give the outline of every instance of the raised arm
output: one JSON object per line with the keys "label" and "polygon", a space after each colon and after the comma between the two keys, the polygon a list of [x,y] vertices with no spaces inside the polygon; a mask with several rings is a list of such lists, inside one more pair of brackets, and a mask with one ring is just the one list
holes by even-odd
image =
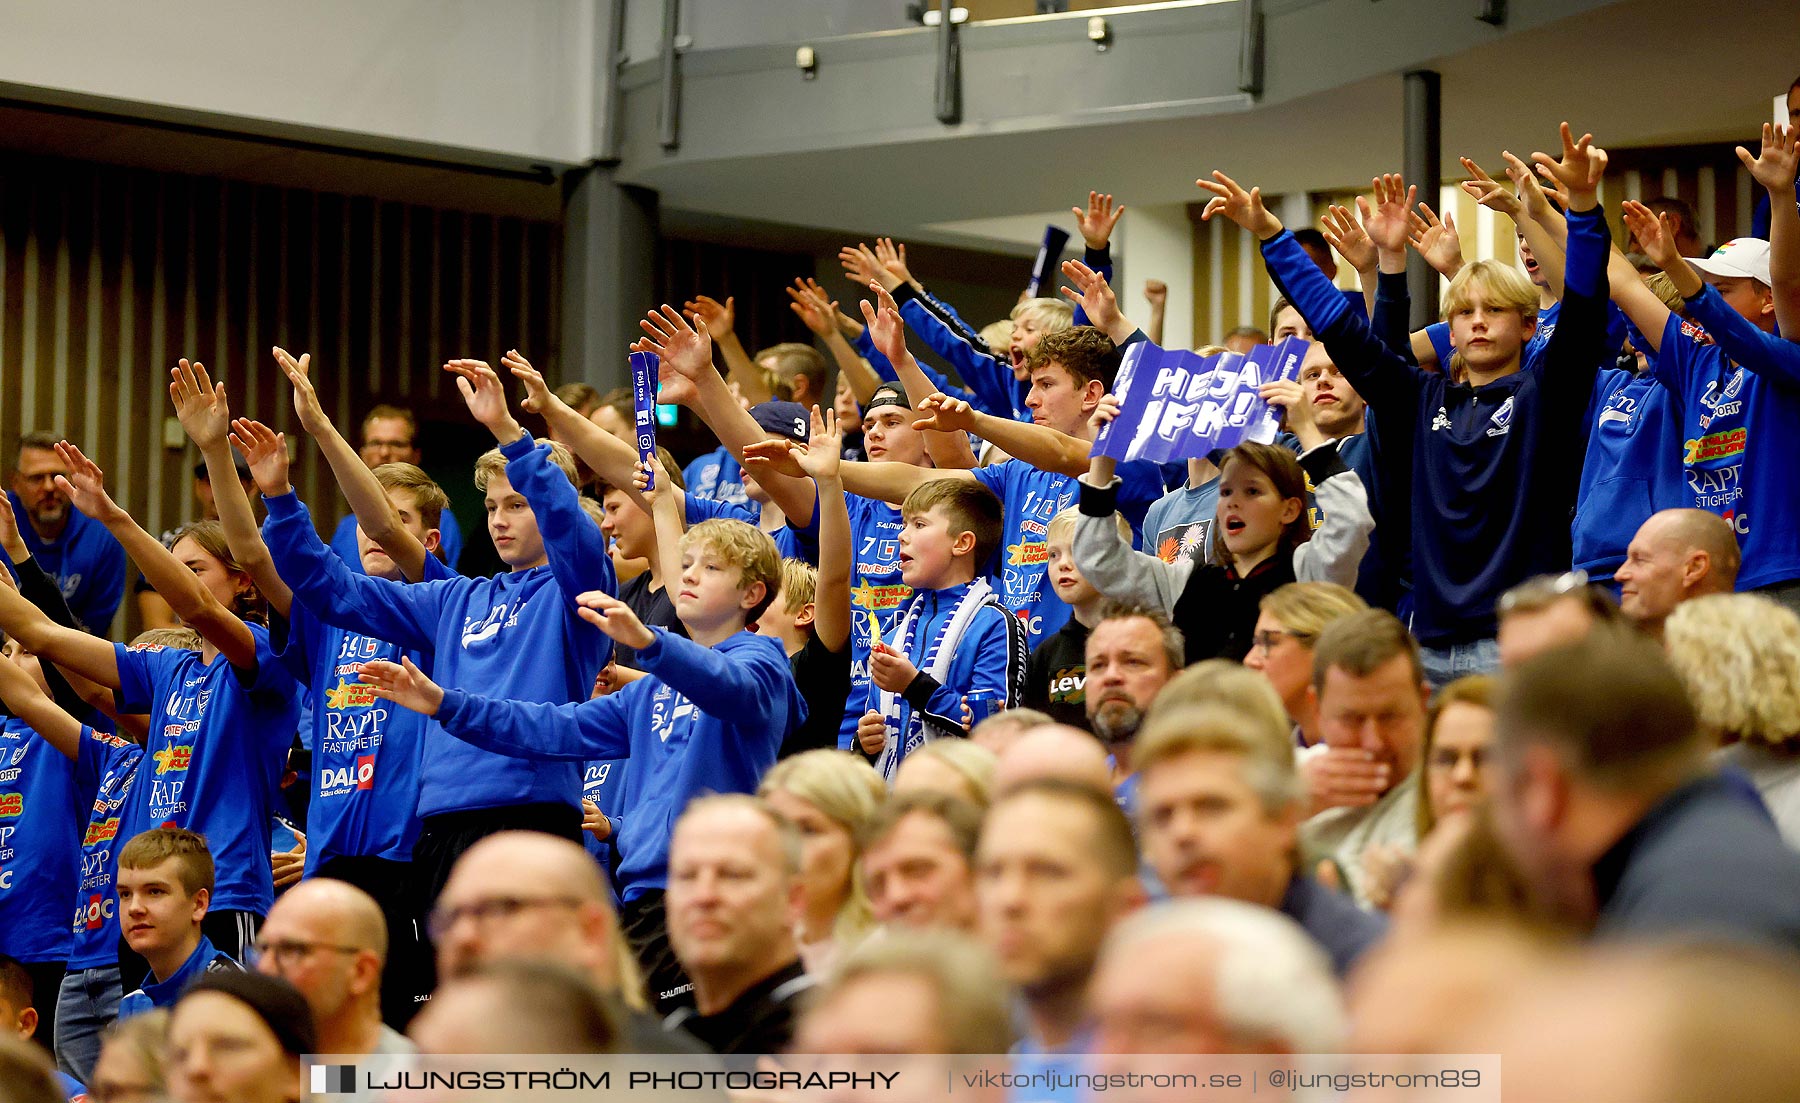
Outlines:
{"label": "raised arm", "polygon": [[[202,454],[213,490],[215,503],[231,555],[250,576],[273,610],[285,617],[289,611],[293,594],[276,572],[268,548],[264,545],[249,501],[239,481],[231,454],[230,415],[223,382],[212,383],[203,365],[183,360],[171,372],[170,394],[180,423]],[[284,485],[287,481],[285,447],[283,443],[279,479]],[[274,460],[274,456],[266,453],[260,457],[266,469]]]}
{"label": "raised arm", "polygon": [[[648,504],[653,523],[655,543],[654,552],[666,593],[671,587],[680,590],[681,558],[680,544],[686,528],[684,512],[684,493],[670,482],[667,471],[654,453],[646,464],[641,465],[634,481],[634,488]],[[646,491],[646,472],[654,472],[654,486]]]}
{"label": "raised arm", "polygon": [[1167,300],[1169,291],[1166,282],[1158,279],[1147,279],[1144,288],[1144,296],[1149,306],[1149,318],[1143,328],[1150,342],[1158,345],[1162,345]]}
{"label": "raised arm", "polygon": [[573,703],[550,703],[495,699],[437,685],[408,658],[400,664],[379,660],[361,665],[360,681],[373,686],[375,695],[436,719],[447,733],[478,748],[518,758],[553,761],[626,758],[630,752],[620,694]]}
{"label": "raised arm", "polygon": [[[874,304],[865,299],[860,305],[870,334],[877,346],[895,367],[910,403],[915,409],[937,391],[906,347],[905,328],[895,301],[877,282],[870,286],[878,301]],[[952,431],[927,433],[924,439],[927,452],[938,469],[970,469],[976,466],[976,457],[966,435]]]}
{"label": "raised arm", "polygon": [[839,304],[830,298],[815,280],[797,278],[792,287],[785,289],[790,299],[790,307],[807,327],[826,347],[858,402],[866,403],[881,383],[881,377],[850,343],[838,321],[840,315]]}
{"label": "raised arm", "polygon": [[1321,232],[1328,243],[1357,273],[1364,297],[1365,310],[1372,318],[1375,307],[1378,282],[1378,252],[1373,242],[1348,208],[1336,204],[1328,206],[1326,214],[1321,218]]}
{"label": "raised arm", "polygon": [[[301,426],[318,445],[364,533],[392,559],[409,582],[423,579],[425,558],[430,554],[421,541],[403,526],[398,513],[374,474],[324,413],[310,378],[311,354],[302,354],[298,360],[277,346],[272,355],[293,388],[294,407]],[[277,496],[265,488],[265,496]]]}
{"label": "raised arm", "polygon": [[814,632],[826,649],[834,653],[843,651],[851,631],[851,591],[852,559],[850,522],[841,475],[843,432],[834,411],[813,406],[811,436],[806,449],[793,451],[795,460],[813,478],[817,487],[819,554],[814,606]]}
{"label": "raised arm", "polygon": [[57,448],[72,472],[68,477],[58,476],[58,486],[83,513],[105,525],[141,569],[147,581],[164,597],[184,624],[198,631],[240,671],[256,670],[256,640],[245,623],[212,595],[194,572],[140,526],[106,492],[101,469],[72,444],[62,441]]}
{"label": "raised arm", "polygon": [[[972,471],[963,469],[945,471],[892,461],[866,462],[846,461],[841,464],[841,475],[845,488],[853,494],[898,505],[918,486],[937,479],[956,478],[973,481],[975,477]],[[767,440],[746,450],[744,464],[766,488],[768,484],[763,475],[801,477],[805,472],[790,453],[789,441]],[[810,502],[806,513],[797,515],[811,517],[812,509]]]}
{"label": "raised arm", "polygon": [[1760,154],[1754,158],[1741,145],[1735,151],[1754,179],[1766,189],[1770,198],[1770,266],[1775,313],[1779,332],[1791,339],[1800,337],[1800,208],[1794,203],[1796,172],[1800,165],[1800,127],[1778,127],[1764,123]]}
{"label": "raised arm", "polygon": [[1197,186],[1212,194],[1201,214],[1204,221],[1224,216],[1258,237],[1272,279],[1331,352],[1333,359],[1363,398],[1373,406],[1412,406],[1417,401],[1419,371],[1374,336],[1365,320],[1352,315],[1340,292],[1307,256],[1281,223],[1263,204],[1259,188],[1246,189],[1225,174],[1216,170],[1209,179],[1196,180]]}
{"label": "raised arm", "polygon": [[1105,333],[1120,347],[1130,343],[1139,328],[1123,314],[1104,274],[1081,262],[1070,260],[1063,263],[1062,271],[1076,286],[1059,288],[1061,294],[1076,304],[1086,313],[1089,324]]}
{"label": "raised arm", "polygon": [[[748,466],[747,456],[751,447],[767,440],[767,434],[738,402],[711,364],[711,340],[705,321],[696,317],[696,326],[666,304],[659,310],[651,310],[639,324],[647,336],[632,346],[632,350],[656,353],[661,361],[665,389],[675,383],[678,397],[691,405],[740,464]],[[759,478],[760,482],[786,516],[805,518],[813,513],[813,484],[800,473],[786,478],[782,472],[770,472],[767,481]]]}
{"label": "raised arm", "polygon": [[625,491],[642,507],[647,508],[645,501],[637,492],[634,480],[639,462],[637,451],[632,445],[603,429],[558,398],[540,372],[517,349],[506,352],[501,365],[524,385],[527,394],[520,406],[528,412],[541,416],[562,441],[605,483]]}
{"label": "raised arm", "polygon": [[1009,455],[1040,469],[1079,477],[1089,470],[1091,442],[1042,425],[998,418],[975,409],[966,402],[940,394],[931,394],[919,404],[913,428],[964,437],[970,431],[1003,450]]}

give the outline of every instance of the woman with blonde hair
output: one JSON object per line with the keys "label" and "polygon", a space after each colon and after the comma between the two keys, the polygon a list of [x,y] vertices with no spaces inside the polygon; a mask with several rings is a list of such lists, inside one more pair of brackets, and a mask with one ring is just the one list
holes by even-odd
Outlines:
{"label": "woman with blonde hair", "polygon": [[951,738],[930,741],[906,758],[897,772],[893,789],[895,793],[914,791],[937,791],[965,799],[984,811],[991,802],[997,759],[995,752],[968,739]]}
{"label": "woman with blonde hair", "polygon": [[764,776],[756,794],[795,825],[801,837],[802,912],[795,935],[806,970],[815,975],[823,974],[840,953],[859,942],[874,924],[869,902],[856,873],[859,851],[855,839],[888,794],[881,776],[863,759],[842,751],[824,749],[805,752],[780,761]]}
{"label": "woman with blonde hair", "polygon": [[1338,618],[1369,607],[1354,591],[1333,582],[1290,582],[1262,597],[1249,648],[1242,660],[1244,666],[1263,675],[1276,692],[1300,743],[1309,746],[1316,743],[1317,703],[1311,693],[1313,645],[1326,626]]}
{"label": "woman with blonde hair", "polygon": [[1800,617],[1771,599],[1749,593],[1712,595],[1680,603],[1665,624],[1664,637],[1669,656],[1684,682],[1703,729],[1720,743],[1717,763],[1738,768],[1752,778],[1789,846],[1800,846]]}

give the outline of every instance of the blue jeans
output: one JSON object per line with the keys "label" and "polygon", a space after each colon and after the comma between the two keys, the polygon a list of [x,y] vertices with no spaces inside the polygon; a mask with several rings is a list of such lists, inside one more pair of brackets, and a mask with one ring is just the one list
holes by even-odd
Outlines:
{"label": "blue jeans", "polygon": [[1441,647],[1421,647],[1421,657],[1425,678],[1435,690],[1461,677],[1477,674],[1493,674],[1499,670],[1499,653],[1496,639],[1489,638]]}
{"label": "blue jeans", "polygon": [[65,976],[58,996],[55,1044],[59,1069],[83,1083],[89,1083],[100,1051],[102,1033],[116,1019],[122,994],[119,969],[115,964],[86,970],[72,970]]}

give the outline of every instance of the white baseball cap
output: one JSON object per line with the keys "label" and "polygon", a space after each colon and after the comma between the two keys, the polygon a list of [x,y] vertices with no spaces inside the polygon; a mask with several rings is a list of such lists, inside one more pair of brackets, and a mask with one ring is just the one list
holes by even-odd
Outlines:
{"label": "white baseball cap", "polygon": [[1689,263],[1701,272],[1709,275],[1732,278],[1752,278],[1772,287],[1769,241],[1751,237],[1739,237],[1720,246],[1707,258],[1689,258]]}

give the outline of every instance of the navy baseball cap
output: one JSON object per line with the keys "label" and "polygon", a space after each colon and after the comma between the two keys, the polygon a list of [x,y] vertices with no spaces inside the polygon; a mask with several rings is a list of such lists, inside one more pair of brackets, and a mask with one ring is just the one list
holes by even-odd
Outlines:
{"label": "navy baseball cap", "polygon": [[750,413],[754,420],[765,430],[779,437],[802,443],[810,440],[810,415],[806,408],[792,401],[771,400],[751,408]]}

